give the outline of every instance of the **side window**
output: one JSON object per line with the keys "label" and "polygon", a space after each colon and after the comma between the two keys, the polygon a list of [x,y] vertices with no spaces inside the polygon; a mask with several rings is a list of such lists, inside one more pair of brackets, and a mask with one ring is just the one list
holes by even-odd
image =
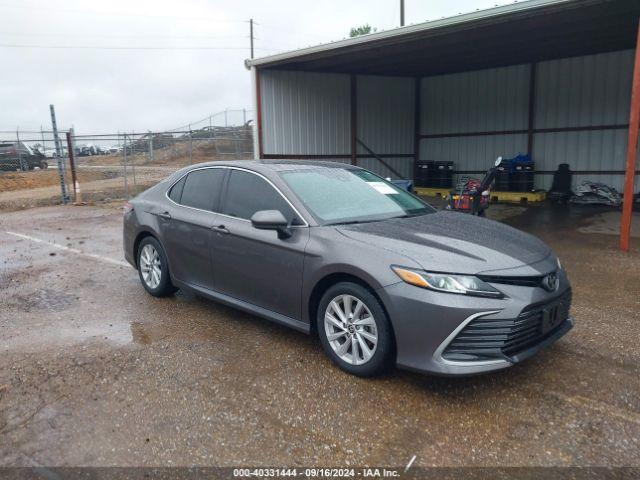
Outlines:
{"label": "side window", "polygon": [[182,191],[181,199],[180,203],[185,206],[217,212],[220,192],[225,173],[225,169],[216,168],[214,169],[203,169],[193,171],[187,175]]}
{"label": "side window", "polygon": [[291,207],[279,193],[267,182],[262,178],[257,175],[241,170],[231,170],[226,193],[226,197],[223,203],[223,213],[232,216],[244,219],[250,219],[256,211],[265,210],[280,210],[288,220],[294,224],[302,224]]}
{"label": "side window", "polygon": [[181,203],[181,197],[186,178],[184,175],[181,180],[176,183],[170,190],[168,194],[169,198],[176,203]]}

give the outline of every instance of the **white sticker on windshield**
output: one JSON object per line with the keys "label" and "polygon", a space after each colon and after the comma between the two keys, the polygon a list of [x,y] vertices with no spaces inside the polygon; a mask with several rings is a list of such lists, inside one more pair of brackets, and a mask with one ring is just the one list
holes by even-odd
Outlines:
{"label": "white sticker on windshield", "polygon": [[367,182],[368,186],[369,185],[380,193],[387,195],[398,194],[398,191],[393,188],[387,184],[383,182]]}

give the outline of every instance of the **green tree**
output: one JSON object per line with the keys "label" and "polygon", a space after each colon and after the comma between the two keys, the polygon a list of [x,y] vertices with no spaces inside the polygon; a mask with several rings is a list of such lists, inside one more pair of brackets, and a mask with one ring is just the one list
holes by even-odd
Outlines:
{"label": "green tree", "polygon": [[372,28],[369,24],[365,24],[360,26],[351,28],[349,35],[351,38],[375,32],[377,30],[376,28]]}

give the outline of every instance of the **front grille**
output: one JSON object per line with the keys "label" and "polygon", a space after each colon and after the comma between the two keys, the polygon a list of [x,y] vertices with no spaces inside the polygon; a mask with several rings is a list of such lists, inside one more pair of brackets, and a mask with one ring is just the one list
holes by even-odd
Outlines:
{"label": "front grille", "polygon": [[507,276],[485,275],[477,275],[480,279],[486,282],[519,286],[538,287],[542,287],[542,282],[545,276]]}
{"label": "front grille", "polygon": [[515,319],[500,320],[481,318],[475,319],[465,326],[447,346],[442,355],[443,359],[459,361],[472,361],[511,357],[539,343],[552,334],[563,322],[568,317],[571,303],[571,291],[569,290],[549,303],[530,305]]}

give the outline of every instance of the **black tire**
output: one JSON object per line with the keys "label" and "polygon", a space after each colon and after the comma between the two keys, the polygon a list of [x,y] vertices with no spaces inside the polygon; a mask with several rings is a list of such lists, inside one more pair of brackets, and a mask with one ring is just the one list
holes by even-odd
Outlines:
{"label": "black tire", "polygon": [[[354,375],[365,377],[375,376],[384,372],[392,366],[395,353],[395,343],[393,331],[385,310],[375,296],[366,288],[358,284],[350,282],[340,282],[329,288],[322,297],[319,304],[316,321],[318,334],[325,352],[334,363],[343,370]],[[327,337],[324,318],[328,307],[332,300],[341,295],[349,295],[363,302],[373,317],[378,337],[374,353],[366,363],[355,365],[344,360],[334,351]]]}
{"label": "black tire", "polygon": [[42,170],[46,170],[48,167],[48,163],[46,161],[42,161],[40,164],[39,168]]}
{"label": "black tire", "polygon": [[[171,295],[177,290],[171,282],[167,258],[163,248],[159,241],[153,237],[149,236],[143,239],[140,243],[136,255],[139,277],[142,284],[146,291],[153,296],[158,297],[163,297]],[[145,246],[150,245],[156,251],[158,255],[160,274],[160,279],[158,284],[154,286],[149,284],[144,278],[143,267],[144,260],[141,257]]]}

